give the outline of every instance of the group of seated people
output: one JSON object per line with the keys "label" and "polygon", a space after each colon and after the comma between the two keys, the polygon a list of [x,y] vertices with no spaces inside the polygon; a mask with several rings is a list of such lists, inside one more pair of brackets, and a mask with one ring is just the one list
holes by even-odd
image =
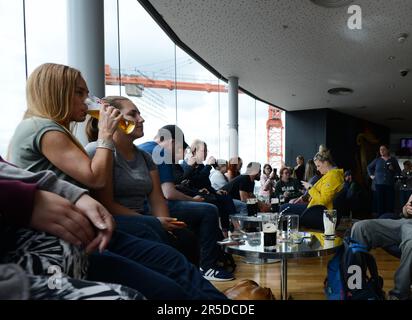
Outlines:
{"label": "group of seated people", "polygon": [[[35,285],[26,285],[26,294],[33,298],[85,299],[94,297],[165,299],[226,299],[225,295],[218,291],[209,281],[229,281],[234,279],[233,273],[225,269],[221,262],[223,251],[217,242],[227,236],[230,215],[237,213],[246,214],[246,204],[241,201],[253,195],[254,179],[239,174],[243,163],[240,158],[231,159],[228,172],[222,174],[226,183],[215,189],[210,180],[211,171],[218,171],[219,162],[211,156],[206,164],[207,144],[196,139],[190,147],[191,155],[184,159],[185,150],[189,147],[180,128],[174,125],[162,126],[152,141],[136,146],[135,141],[144,135],[143,125],[144,120],[135,104],[127,98],[119,96],[104,97],[98,120],[90,117],[85,130],[90,142],[85,148],[71,132],[72,124],[86,121],[88,108],[85,102],[89,94],[86,82],[79,71],[68,66],[49,63],[42,65],[32,72],[27,82],[27,110],[23,121],[17,125],[8,150],[8,162],[1,159],[2,204],[6,206],[1,221],[1,267],[32,280]],[[47,274],[57,266],[64,281],[62,291],[48,289]],[[243,195],[236,178],[249,178],[247,196]],[[118,124],[124,120],[134,123],[133,132],[125,132]],[[246,169],[256,177],[260,173],[260,164],[252,163]],[[16,201],[21,196],[25,201]]]}
{"label": "group of seated people", "polygon": [[312,160],[308,161],[306,165],[306,169],[302,170],[304,160],[302,156],[297,156],[297,166],[293,169],[293,173],[294,177],[291,177],[292,173],[292,169],[286,166],[280,169],[280,177],[276,182],[276,173],[268,164],[264,166],[264,172],[261,178],[261,195],[280,199],[280,211],[285,214],[295,214],[300,216],[300,225],[306,227],[321,230],[323,229],[323,210],[328,209],[333,209],[333,202],[338,193],[344,188],[344,173],[342,169],[337,168],[332,158],[330,151],[322,145]]}
{"label": "group of seated people", "polygon": [[[202,196],[188,196],[178,191],[173,182],[173,158],[180,159],[186,146],[180,130],[174,126],[161,129],[154,141],[137,148],[132,142],[143,135],[143,119],[135,105],[125,97],[105,98],[97,125],[90,121],[88,128],[89,137],[98,139],[84,148],[70,131],[71,122],[85,122],[88,109],[85,100],[89,93],[86,83],[78,70],[59,64],[44,64],[33,71],[27,82],[27,111],[24,119],[17,127],[11,141],[8,156],[8,163],[1,159],[1,201],[3,208],[1,212],[1,267],[26,276],[25,294],[33,299],[62,298],[80,299],[102,297],[112,298],[181,299],[227,299],[207,280],[230,280],[234,277],[218,265],[221,249],[216,242],[223,236],[219,227],[217,206],[203,202]],[[49,289],[48,272],[56,266],[62,279],[58,286]],[[136,123],[133,133],[127,134],[117,127],[122,118]],[[169,158],[162,165],[155,162],[163,157]],[[172,246],[181,250],[186,256]]]}
{"label": "group of seated people", "polygon": [[277,174],[277,169],[272,167],[270,164],[264,164],[263,171],[260,181],[261,189],[260,187],[259,195],[266,198],[281,198],[283,202],[297,203],[302,202],[307,202],[308,194],[302,184],[302,180],[308,182],[313,185],[321,178],[321,174],[317,170],[315,162],[312,159],[308,160],[305,167],[303,155],[296,158],[297,166],[293,168],[284,165],[279,171],[280,177]]}
{"label": "group of seated people", "polygon": [[[287,214],[298,214],[300,218],[300,225],[305,227],[322,230],[323,226],[322,217],[322,212],[325,208],[330,209],[334,208],[333,201],[340,192],[344,192],[346,201],[350,202],[352,208],[358,206],[359,195],[361,191],[360,186],[354,181],[350,170],[344,171],[336,167],[329,151],[322,147],[313,159],[315,166],[314,170],[310,170],[311,163],[308,161],[305,172],[312,171],[312,175],[305,175],[304,180],[300,181],[290,177],[291,171],[287,166],[280,170],[280,179],[275,183],[275,176],[269,165],[265,165],[264,172],[265,177],[261,180],[261,195],[265,195],[265,191],[271,196],[277,197],[282,196],[286,199],[285,204],[281,206],[280,211],[286,210]],[[402,209],[400,217],[393,213],[386,214],[379,219],[364,220],[355,223],[351,230],[351,237],[365,245],[370,249],[379,247],[386,248],[396,247],[400,249],[400,264],[394,276],[394,288],[388,293],[388,298],[394,300],[402,300],[411,299],[412,265],[412,196],[409,196]],[[298,167],[302,158],[298,157]],[[299,185],[299,181],[304,188],[302,189]],[[379,148],[388,150],[385,146]],[[315,210],[308,210],[311,206]]]}
{"label": "group of seated people", "polygon": [[[27,111],[23,120],[16,129],[10,144],[7,162],[0,158],[0,276],[0,298],[63,299],[228,299],[209,282],[234,280],[234,275],[221,265],[223,252],[217,242],[227,236],[230,225],[229,216],[235,214],[246,214],[246,200],[255,197],[254,191],[255,181],[263,180],[261,190],[271,196],[282,196],[287,200],[280,210],[301,216],[301,226],[323,230],[323,208],[332,209],[334,197],[344,188],[344,172],[336,167],[328,149],[321,147],[301,180],[293,180],[290,168],[281,168],[279,181],[275,185],[276,175],[267,164],[261,174],[261,164],[254,162],[248,164],[244,174],[240,173],[243,162],[238,156],[227,161],[207,156],[207,143],[196,139],[190,146],[190,155],[184,157],[188,145],[180,128],[174,125],[161,127],[153,140],[136,146],[135,142],[144,135],[144,120],[135,104],[126,97],[112,96],[104,98],[98,119],[89,118],[86,131],[90,142],[85,148],[71,132],[72,123],[85,122],[88,110],[85,101],[89,93],[86,82],[79,71],[68,66],[50,63],[39,66],[30,76],[27,82]],[[400,243],[402,252],[401,267],[396,276],[394,292],[404,298],[406,283],[410,284],[412,236],[409,220],[367,221],[354,225],[353,236],[373,248],[387,242]],[[127,133],[118,127],[122,118],[135,124],[133,131]],[[303,158],[299,159],[294,176],[302,177]],[[58,271],[57,281],[50,286],[50,270]],[[412,214],[412,206],[408,203],[404,208],[405,218]],[[261,210],[266,211],[270,208],[261,202]],[[402,284],[396,283],[398,277],[404,280]],[[308,211],[310,207],[319,209]]]}

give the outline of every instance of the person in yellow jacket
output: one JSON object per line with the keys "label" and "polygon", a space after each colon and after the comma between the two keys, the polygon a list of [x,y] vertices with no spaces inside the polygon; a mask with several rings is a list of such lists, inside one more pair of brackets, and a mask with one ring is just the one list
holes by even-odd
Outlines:
{"label": "person in yellow jacket", "polygon": [[[313,186],[307,182],[301,181],[302,185],[307,189],[310,196],[309,204],[286,204],[281,207],[285,214],[298,214],[300,217],[300,225],[303,226],[315,229],[323,230],[323,211],[325,208],[329,209],[333,209],[333,201],[337,194],[343,189],[344,181],[344,170],[336,168],[329,150],[322,146],[320,146],[319,151],[313,159],[316,165],[317,169],[322,175],[321,179],[316,182]],[[307,210],[305,213],[305,209],[313,207],[312,210]]]}

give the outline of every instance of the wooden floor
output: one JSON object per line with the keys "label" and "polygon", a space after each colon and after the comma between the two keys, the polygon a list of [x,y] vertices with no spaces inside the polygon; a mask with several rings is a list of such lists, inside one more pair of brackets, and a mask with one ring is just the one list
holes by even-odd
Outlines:
{"label": "wooden floor", "polygon": [[[304,258],[288,260],[288,292],[295,300],[324,300],[325,298],[323,291],[323,284],[326,274],[327,263],[334,256],[329,256],[318,258]],[[250,279],[255,281],[264,287],[269,287],[278,300],[280,297],[280,263],[258,265],[248,264],[243,262],[243,258],[234,256],[237,264],[237,269],[235,273],[236,280],[228,282],[212,282],[221,291],[234,285],[239,281],[243,279]],[[393,276],[399,264],[399,260],[391,256],[381,249],[377,249],[372,251],[378,265],[379,274],[384,278],[384,289],[387,293],[393,286]]]}

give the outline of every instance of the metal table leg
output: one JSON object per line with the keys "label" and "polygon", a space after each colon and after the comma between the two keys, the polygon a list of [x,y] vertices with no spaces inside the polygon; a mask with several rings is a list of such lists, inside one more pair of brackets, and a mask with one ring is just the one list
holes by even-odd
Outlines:
{"label": "metal table leg", "polygon": [[281,291],[281,300],[286,300],[288,299],[287,294],[287,258],[285,257],[281,259],[281,269],[280,273]]}

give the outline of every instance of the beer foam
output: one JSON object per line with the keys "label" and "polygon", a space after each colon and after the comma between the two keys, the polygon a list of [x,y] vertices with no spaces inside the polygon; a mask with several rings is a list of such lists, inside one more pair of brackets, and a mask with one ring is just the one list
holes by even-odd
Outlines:
{"label": "beer foam", "polygon": [[274,223],[267,223],[263,224],[263,232],[266,233],[273,233],[277,231],[276,227]]}

